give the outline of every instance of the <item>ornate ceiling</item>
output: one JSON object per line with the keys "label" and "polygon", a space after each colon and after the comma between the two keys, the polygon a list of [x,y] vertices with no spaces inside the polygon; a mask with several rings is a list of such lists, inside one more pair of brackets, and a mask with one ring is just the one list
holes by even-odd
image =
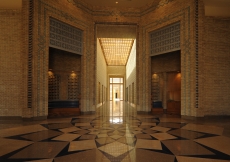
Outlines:
{"label": "ornate ceiling", "polygon": [[128,59],[133,45],[134,39],[130,38],[99,38],[99,41],[108,66],[122,66],[126,65]]}

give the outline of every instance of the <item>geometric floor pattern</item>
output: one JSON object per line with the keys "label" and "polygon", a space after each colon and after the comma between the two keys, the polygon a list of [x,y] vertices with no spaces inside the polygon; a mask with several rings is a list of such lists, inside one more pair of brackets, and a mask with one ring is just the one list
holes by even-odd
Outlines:
{"label": "geometric floor pattern", "polygon": [[[98,110],[96,114],[92,115],[83,115],[70,118],[64,118],[48,119],[37,123],[33,123],[28,126],[17,126],[0,130],[0,162],[19,162],[23,161],[38,162],[100,162],[183,162],[230,162],[230,140],[229,131],[225,126],[203,123],[197,123],[174,116],[146,115],[137,115],[134,110],[126,107],[118,106],[119,110],[104,107]],[[7,137],[7,131],[9,134]]]}

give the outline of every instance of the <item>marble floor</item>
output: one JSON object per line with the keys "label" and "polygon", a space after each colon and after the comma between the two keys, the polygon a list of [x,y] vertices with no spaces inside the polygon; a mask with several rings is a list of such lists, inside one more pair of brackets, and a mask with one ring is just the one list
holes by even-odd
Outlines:
{"label": "marble floor", "polygon": [[99,107],[94,115],[84,115],[65,118],[55,118],[42,121],[25,122],[11,121],[0,121],[0,162],[19,162],[23,161],[32,162],[128,162],[225,162],[230,161],[230,119],[202,120],[197,121],[181,119],[179,116],[175,116],[163,114],[155,115],[138,115],[134,107],[129,106],[127,103],[117,101],[105,104]]}

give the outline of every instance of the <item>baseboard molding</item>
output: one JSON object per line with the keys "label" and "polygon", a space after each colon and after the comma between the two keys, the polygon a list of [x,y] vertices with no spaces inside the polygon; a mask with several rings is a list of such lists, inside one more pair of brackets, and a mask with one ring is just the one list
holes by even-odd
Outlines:
{"label": "baseboard molding", "polygon": [[207,119],[230,119],[230,115],[205,115],[204,118]]}
{"label": "baseboard molding", "polygon": [[87,112],[81,112],[81,115],[94,115],[95,113],[95,111],[91,111]]}
{"label": "baseboard molding", "polygon": [[141,115],[144,114],[152,114],[152,112],[150,110],[149,112],[143,111],[137,111],[137,114]]}
{"label": "baseboard molding", "polygon": [[47,118],[47,116],[32,117],[30,118],[24,118],[20,116],[2,116],[1,115],[0,120],[13,121],[33,121],[42,120],[46,120]]}
{"label": "baseboard molding", "polygon": [[15,120],[22,120],[22,117],[20,116],[0,116],[0,120],[12,120],[10,121]]}
{"label": "baseboard molding", "polygon": [[191,116],[181,115],[182,120],[183,119],[190,120],[211,120],[226,119],[230,119],[230,115],[206,115],[202,117],[197,117]]}
{"label": "baseboard molding", "polygon": [[39,117],[26,118],[22,118],[23,121],[33,121],[46,120],[47,118],[47,116],[37,116]]}

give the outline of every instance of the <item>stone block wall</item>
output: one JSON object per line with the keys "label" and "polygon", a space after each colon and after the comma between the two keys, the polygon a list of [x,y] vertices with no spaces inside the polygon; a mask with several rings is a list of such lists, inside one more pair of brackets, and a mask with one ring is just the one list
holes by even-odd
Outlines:
{"label": "stone block wall", "polygon": [[0,81],[0,117],[7,116],[18,117],[22,117],[22,108],[26,107],[24,98],[26,97],[26,92],[23,85],[26,81],[24,73],[24,53],[22,53],[22,48],[24,40],[22,35],[23,33],[21,18],[22,16],[22,10],[0,10],[0,36],[1,34],[0,41]]}
{"label": "stone block wall", "polygon": [[176,52],[172,52],[151,57],[151,74],[155,73],[166,72],[170,72],[175,71],[173,72],[179,71],[181,70],[180,51],[174,51]]}
{"label": "stone block wall", "polygon": [[220,18],[214,17],[208,17],[204,15],[204,10],[201,10],[201,29],[202,33],[200,33],[201,39],[199,43],[200,45],[199,65],[200,73],[199,92],[200,90],[199,97],[200,107],[198,108],[199,112],[202,116],[225,115],[230,115],[229,103],[230,93],[230,32],[230,22],[229,18],[219,17]]}
{"label": "stone block wall", "polygon": [[[229,103],[229,37],[229,18],[205,17],[204,12],[204,5],[202,0],[157,0],[141,9],[129,8],[120,9],[108,7],[94,7],[77,3],[71,3],[66,0],[22,0],[22,10],[18,11],[4,10],[0,11],[1,30],[0,47],[1,56],[0,73],[1,78],[0,85],[1,90],[0,99],[0,116],[20,116],[25,118],[42,117],[47,116],[48,110],[48,77],[49,31],[49,17],[52,17],[82,30],[84,37],[84,50],[81,60],[81,112],[87,112],[94,111],[96,103],[96,82],[97,78],[96,63],[96,54],[95,23],[107,24],[132,25],[136,25],[138,30],[137,41],[137,60],[136,79],[137,84],[136,102],[138,111],[150,112],[151,104],[151,60],[149,48],[149,33],[153,31],[179,21],[181,26],[181,114],[185,116],[198,116],[230,114],[228,107]],[[120,75],[116,71],[114,67],[108,67],[108,75]],[[32,23],[32,31],[29,30],[29,23]],[[222,100],[221,104],[218,100]]]}
{"label": "stone block wall", "polygon": [[150,64],[151,64],[150,50],[149,33],[174,23],[180,21],[180,32],[181,64],[182,88],[182,92],[181,100],[182,104],[181,115],[196,116],[197,110],[195,107],[196,89],[196,72],[195,65],[196,67],[195,40],[195,1],[193,0],[188,1],[178,0],[169,0],[167,1],[160,1],[152,6],[151,10],[146,11],[144,15],[141,16],[139,36],[139,50],[140,52],[137,59],[138,68],[139,68],[137,76],[139,84],[138,101],[140,107],[145,111],[150,111],[151,103],[151,91],[151,68]]}
{"label": "stone block wall", "polygon": [[[101,87],[97,87],[96,91],[97,95],[97,102],[98,104],[104,102],[105,98],[105,88],[109,87],[107,85],[107,65],[105,60],[104,55],[103,53],[98,39],[97,40],[97,66],[96,64],[97,74],[96,85],[98,85],[100,81],[100,86]],[[99,96],[100,98],[100,103],[99,100]],[[100,88],[100,91],[99,89]]]}
{"label": "stone block wall", "polygon": [[129,87],[129,93],[128,91],[129,95],[128,93],[129,98],[129,102],[135,104],[136,102],[136,83],[137,85],[136,78],[136,39],[133,44],[133,46],[130,53],[126,66],[126,88]]}
{"label": "stone block wall", "polygon": [[53,75],[58,77],[59,83],[59,94],[59,100],[80,100],[81,96],[81,69],[81,56],[79,55],[64,51],[52,48],[50,48],[49,53],[49,68]]}

